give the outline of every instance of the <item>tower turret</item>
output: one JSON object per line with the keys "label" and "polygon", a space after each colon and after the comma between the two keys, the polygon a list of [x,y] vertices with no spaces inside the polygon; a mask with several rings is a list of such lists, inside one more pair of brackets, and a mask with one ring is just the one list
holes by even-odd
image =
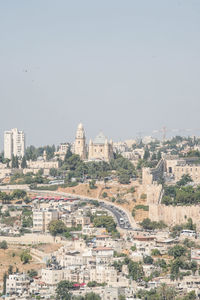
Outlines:
{"label": "tower turret", "polygon": [[84,128],[81,122],[78,126],[76,134],[75,143],[75,154],[78,154],[79,155],[81,159],[86,159],[86,141]]}

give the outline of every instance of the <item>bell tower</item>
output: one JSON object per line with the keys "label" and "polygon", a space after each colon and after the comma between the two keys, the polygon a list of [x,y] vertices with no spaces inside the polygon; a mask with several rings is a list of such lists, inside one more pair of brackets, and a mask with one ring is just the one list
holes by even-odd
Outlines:
{"label": "bell tower", "polygon": [[86,141],[84,128],[82,124],[80,123],[78,126],[76,134],[75,143],[75,154],[78,154],[79,155],[81,159],[86,159]]}

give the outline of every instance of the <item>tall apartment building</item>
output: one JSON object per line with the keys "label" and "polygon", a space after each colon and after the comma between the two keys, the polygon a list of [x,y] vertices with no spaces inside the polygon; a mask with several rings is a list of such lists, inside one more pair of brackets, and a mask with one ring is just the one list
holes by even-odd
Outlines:
{"label": "tall apartment building", "polygon": [[23,157],[25,153],[25,135],[23,131],[18,131],[17,127],[9,131],[5,131],[4,134],[4,157],[10,159],[12,158],[12,155],[20,157]]}
{"label": "tall apartment building", "polygon": [[36,232],[48,232],[48,225],[51,221],[56,220],[58,220],[59,215],[57,210],[49,209],[37,209],[33,210],[33,231]]}

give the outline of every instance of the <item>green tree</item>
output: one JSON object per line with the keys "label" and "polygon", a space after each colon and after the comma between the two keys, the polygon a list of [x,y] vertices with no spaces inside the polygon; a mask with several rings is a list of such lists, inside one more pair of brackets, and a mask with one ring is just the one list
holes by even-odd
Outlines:
{"label": "green tree", "polygon": [[94,184],[96,184],[96,182],[93,178],[93,180],[89,181],[89,188],[91,189],[95,189],[98,187]]}
{"label": "green tree", "polygon": [[8,272],[9,275],[13,274],[13,266],[11,265],[9,265]]}
{"label": "green tree", "polygon": [[143,159],[145,160],[149,159],[150,155],[150,153],[148,149],[149,148],[146,148],[144,154]]}
{"label": "green tree", "polygon": [[157,156],[157,160],[160,160],[162,158],[161,151],[159,149]]}
{"label": "green tree", "polygon": [[7,274],[8,273],[4,272],[3,277],[3,295],[7,294],[6,293],[6,284],[7,278]]}
{"label": "green tree", "polygon": [[157,249],[152,249],[151,254],[153,256],[160,256],[161,254],[159,250]]}
{"label": "green tree", "polygon": [[32,269],[28,271],[28,275],[32,278],[38,275],[38,272],[36,270]]}
{"label": "green tree", "polygon": [[56,177],[58,174],[58,170],[55,168],[51,168],[49,174],[51,175],[49,176]]}
{"label": "green tree", "polygon": [[8,249],[8,246],[6,241],[4,239],[1,243],[0,241],[0,249],[4,249],[4,250]]}
{"label": "green tree", "polygon": [[171,272],[170,276],[171,280],[175,280],[176,279],[177,281],[179,277],[180,279],[180,268],[184,267],[183,266],[183,262],[179,257],[175,259],[174,259],[171,264],[170,272]]}
{"label": "green tree", "polygon": [[25,250],[21,253],[20,258],[23,263],[24,264],[25,264],[29,263],[32,258],[32,257],[29,252],[30,251]]}
{"label": "green tree", "polygon": [[97,216],[96,218],[95,216],[93,223],[95,227],[105,227],[109,233],[110,232],[116,231],[116,222],[115,224],[114,220],[112,216]]}
{"label": "green tree", "polygon": [[26,158],[27,157],[23,156],[21,164],[21,168],[24,168],[22,169],[27,168],[27,165]]}
{"label": "green tree", "polygon": [[54,236],[58,235],[56,234],[61,234],[65,232],[66,231],[66,227],[64,223],[60,220],[54,220],[50,222],[48,226],[49,232]]}
{"label": "green tree", "polygon": [[14,168],[19,168],[19,164],[18,157],[13,155],[12,158],[11,167]]}
{"label": "green tree", "polygon": [[11,195],[12,198],[15,199],[22,199],[26,197],[27,196],[27,192],[23,190],[17,189],[13,191]]}
{"label": "green tree", "polygon": [[170,249],[169,249],[168,253],[169,255],[174,257],[175,258],[181,257],[181,256],[185,255],[186,251],[185,247],[184,247],[180,245],[175,245],[175,246]]}
{"label": "green tree", "polygon": [[177,186],[184,186],[190,182],[192,182],[193,181],[190,175],[189,174],[185,174],[183,175],[182,175],[181,179],[177,182]]}
{"label": "green tree", "polygon": [[98,283],[95,281],[89,281],[87,285],[89,287],[94,287],[98,286]]}
{"label": "green tree", "polygon": [[74,288],[74,283],[66,280],[62,280],[64,281],[60,281],[57,286],[56,291],[56,299],[59,300],[70,300],[72,297],[71,293],[69,291]]}
{"label": "green tree", "polygon": [[144,256],[143,259],[144,264],[153,264],[154,261],[152,257],[150,256]]}
{"label": "green tree", "polygon": [[97,294],[93,293],[95,292],[89,292],[91,293],[86,293],[85,298],[85,300],[101,300],[101,297]]}
{"label": "green tree", "polygon": [[190,265],[190,267],[192,271],[192,272],[194,276],[198,268],[197,263],[196,261],[192,261]]}
{"label": "green tree", "polygon": [[144,277],[144,273],[142,265],[140,262],[134,262],[128,258],[125,258],[124,263],[128,266],[129,276],[130,277],[134,280],[136,280],[136,281],[140,280]]}
{"label": "green tree", "polygon": [[129,184],[130,182],[130,176],[129,172],[125,170],[122,170],[118,172],[119,176],[119,182],[122,184]]}
{"label": "green tree", "polygon": [[104,198],[108,197],[108,195],[105,191],[104,193],[103,191],[102,196]]}

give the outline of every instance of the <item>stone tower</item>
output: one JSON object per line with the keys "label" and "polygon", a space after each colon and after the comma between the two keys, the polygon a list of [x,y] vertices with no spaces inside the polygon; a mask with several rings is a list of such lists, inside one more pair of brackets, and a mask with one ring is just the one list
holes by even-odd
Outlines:
{"label": "stone tower", "polygon": [[82,124],[80,123],[78,126],[77,133],[76,131],[75,145],[74,152],[79,155],[81,159],[86,159],[86,143],[85,132]]}

